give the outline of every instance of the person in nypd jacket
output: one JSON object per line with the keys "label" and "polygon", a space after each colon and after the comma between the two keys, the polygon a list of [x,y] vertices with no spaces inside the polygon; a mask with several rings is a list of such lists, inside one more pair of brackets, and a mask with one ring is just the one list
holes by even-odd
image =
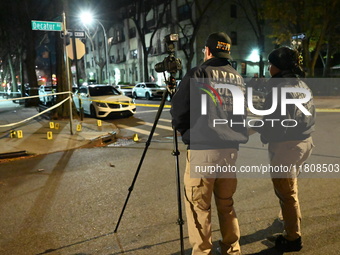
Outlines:
{"label": "person in nypd jacket", "polygon": [[[222,254],[241,254],[239,242],[240,234],[238,221],[234,208],[233,196],[235,192],[237,184],[236,174],[234,170],[240,143],[246,143],[249,139],[245,123],[246,115],[233,115],[233,99],[229,89],[223,88],[224,84],[232,85],[242,96],[244,101],[244,81],[240,74],[231,66],[230,59],[231,40],[227,34],[223,32],[209,34],[203,50],[204,56],[204,63],[188,71],[182,80],[177,91],[172,98],[172,106],[171,110],[173,126],[181,133],[183,142],[188,145],[186,166],[184,178],[186,215],[190,242],[192,246],[192,254],[196,255],[203,254],[212,254],[211,219],[211,201],[214,194],[221,234],[220,246]],[[223,120],[223,124],[216,124],[216,120]]]}
{"label": "person in nypd jacket", "polygon": [[[273,103],[273,99],[278,98],[276,110],[272,113],[264,116],[262,122],[256,127],[251,128],[260,133],[262,143],[268,144],[268,149],[271,167],[281,167],[280,171],[273,171],[271,175],[275,193],[279,200],[284,224],[284,233],[276,238],[275,247],[279,250],[284,252],[297,251],[301,250],[302,246],[301,233],[301,214],[298,193],[297,175],[310,155],[314,146],[311,135],[315,128],[315,107],[313,101],[312,93],[307,85],[302,79],[305,75],[300,65],[299,53],[295,50],[289,47],[281,47],[272,51],[268,57],[271,79],[267,82],[273,91],[266,96],[264,109],[270,109]],[[281,94],[285,88],[285,98],[293,102],[302,100],[304,103],[297,104],[284,102],[285,112],[281,107]],[[277,89],[277,97],[273,96],[274,89]]]}

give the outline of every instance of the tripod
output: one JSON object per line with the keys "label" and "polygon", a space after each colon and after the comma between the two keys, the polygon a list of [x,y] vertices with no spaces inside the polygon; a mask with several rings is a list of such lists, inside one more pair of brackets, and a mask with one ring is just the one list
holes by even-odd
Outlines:
{"label": "tripod", "polygon": [[[167,81],[167,89],[163,94],[161,102],[156,115],[154,123],[151,130],[139,163],[132,182],[128,190],[129,191],[117,223],[115,228],[114,233],[117,233],[118,228],[126,207],[129,199],[132,192],[139,173],[145,157],[147,151],[151,143],[152,138],[158,122],[165,104],[166,99],[169,94],[170,89],[172,93],[170,95],[172,98],[174,90],[176,86],[176,81],[172,74]],[[173,127],[173,144],[174,148],[172,154],[175,158],[176,170],[176,182],[177,190],[178,212],[178,216],[177,223],[179,226],[180,237],[181,255],[184,255],[184,250],[183,229],[184,221],[182,217],[181,191],[180,186],[180,182],[179,161],[178,157],[180,153],[178,149],[177,130]]]}

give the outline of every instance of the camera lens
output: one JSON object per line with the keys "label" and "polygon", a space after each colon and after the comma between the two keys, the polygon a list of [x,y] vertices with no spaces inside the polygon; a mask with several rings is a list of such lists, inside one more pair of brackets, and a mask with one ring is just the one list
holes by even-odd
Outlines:
{"label": "camera lens", "polygon": [[166,70],[163,62],[162,62],[155,64],[155,67],[154,68],[156,72],[165,72]]}

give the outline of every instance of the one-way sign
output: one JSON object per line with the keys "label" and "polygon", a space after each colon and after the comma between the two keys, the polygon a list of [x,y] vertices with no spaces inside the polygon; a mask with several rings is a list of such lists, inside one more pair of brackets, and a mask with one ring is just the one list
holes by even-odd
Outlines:
{"label": "one-way sign", "polygon": [[[85,39],[86,35],[85,36],[85,31],[69,31],[67,32],[71,38],[72,37],[74,36],[75,38],[84,39]],[[62,39],[63,37],[64,39],[64,33],[62,30],[60,35]]]}
{"label": "one-way sign", "polygon": [[306,37],[307,36],[303,33],[299,34],[297,34],[292,36],[292,40],[298,40],[296,39],[304,40]]}

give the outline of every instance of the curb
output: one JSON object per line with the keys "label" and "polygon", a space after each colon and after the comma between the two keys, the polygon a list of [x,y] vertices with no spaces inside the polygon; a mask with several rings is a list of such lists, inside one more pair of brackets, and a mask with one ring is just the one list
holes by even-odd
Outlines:
{"label": "curb", "polygon": [[99,136],[93,139],[90,139],[88,144],[79,147],[79,148],[83,148],[96,147],[106,146],[108,144],[113,143],[117,141],[117,133],[114,131],[105,135]]}

